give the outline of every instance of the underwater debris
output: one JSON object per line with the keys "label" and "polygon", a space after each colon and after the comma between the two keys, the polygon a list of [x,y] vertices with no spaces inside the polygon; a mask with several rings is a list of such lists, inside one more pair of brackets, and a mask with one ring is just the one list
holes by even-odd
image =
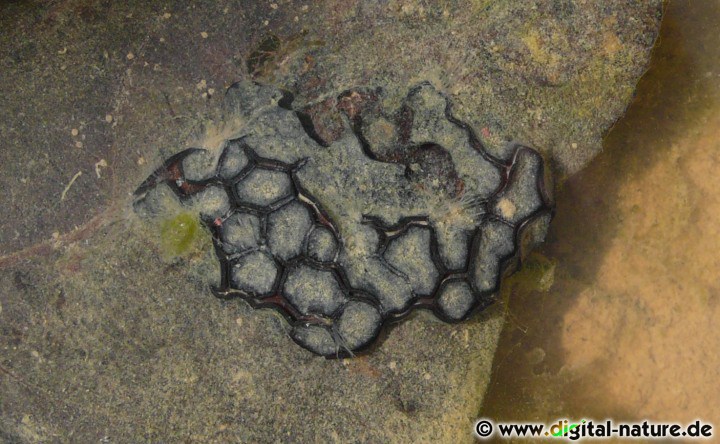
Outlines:
{"label": "underwater debris", "polygon": [[450,101],[427,82],[412,88],[399,110],[388,115],[380,105],[381,91],[356,90],[339,94],[330,109],[343,124],[343,131],[333,131],[333,140],[323,140],[313,113],[292,109],[292,97],[274,88],[250,83],[238,83],[229,88],[225,104],[242,118],[242,123],[217,151],[191,148],[171,157],[136,190],[135,210],[144,218],[162,216],[162,201],[170,195],[199,216],[212,233],[222,279],[212,290],[220,298],[241,298],[256,308],[274,308],[284,315],[291,327],[291,337],[302,347],[325,357],[349,357],[373,344],[387,320],[399,320],[415,309],[428,309],[445,322],[459,322],[494,302],[503,275],[514,269],[522,246],[542,241],[552,214],[552,204],[546,188],[543,159],[535,150],[510,142],[503,158],[491,157],[470,128],[453,117]]}

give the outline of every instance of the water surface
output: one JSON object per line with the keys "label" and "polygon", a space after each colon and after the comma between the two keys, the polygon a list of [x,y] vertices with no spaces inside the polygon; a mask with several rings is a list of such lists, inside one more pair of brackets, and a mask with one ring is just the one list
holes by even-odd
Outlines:
{"label": "water surface", "polygon": [[687,422],[699,418],[720,425],[720,352],[720,192],[720,33],[716,32],[720,16],[720,2],[669,2],[649,71],[643,77],[628,112],[607,135],[603,152],[588,168],[561,185],[557,197],[557,213],[546,246],[528,261],[530,268],[554,271],[549,291],[527,291],[521,284],[512,288],[507,308],[509,317],[494,364],[494,376],[481,415],[501,419],[550,421],[560,417],[634,419]]}

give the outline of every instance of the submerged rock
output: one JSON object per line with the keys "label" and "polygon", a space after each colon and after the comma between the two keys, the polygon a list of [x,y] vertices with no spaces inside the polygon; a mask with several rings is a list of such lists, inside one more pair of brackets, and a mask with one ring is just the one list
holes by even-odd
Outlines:
{"label": "submerged rock", "polygon": [[388,113],[378,106],[382,91],[352,90],[339,95],[346,126],[345,136],[333,141],[324,141],[288,100],[279,105],[280,92],[251,82],[231,86],[228,99],[249,118],[218,151],[189,149],[173,156],[138,189],[135,207],[142,216],[163,212],[150,197],[158,186],[170,186],[180,203],[198,212],[213,234],[222,276],[214,291],[221,298],[241,297],[255,307],[274,307],[290,322],[292,339],[312,352],[326,356],[350,356],[373,343],[385,321],[402,319],[414,309],[428,309],[447,322],[461,321],[494,301],[502,276],[513,268],[525,227],[532,225],[534,242],[541,241],[550,219],[551,201],[547,191],[542,157],[530,148],[511,143],[500,158],[487,152],[470,127],[454,118],[449,100],[427,82],[412,88],[399,110]]}
{"label": "submerged rock", "polygon": [[[435,322],[422,311],[378,338],[373,354],[346,361],[320,359],[289,343],[283,330],[290,327],[271,310],[252,310],[243,302],[217,303],[206,290],[221,279],[211,236],[185,218],[199,213],[187,208],[175,218],[179,195],[168,182],[146,196],[145,215],[174,214],[170,223],[126,224],[124,211],[127,194],[182,143],[196,138],[195,126],[214,120],[226,86],[248,77],[292,91],[303,117],[273,105],[284,97],[275,87],[250,93],[238,108],[245,120],[262,111],[245,141],[260,156],[292,164],[303,157],[311,137],[281,145],[277,132],[293,133],[310,119],[318,137],[329,145],[345,136],[355,138],[338,106],[338,92],[357,86],[383,86],[383,109],[397,111],[410,86],[426,78],[452,99],[454,116],[474,129],[488,151],[503,159],[515,149],[505,141],[513,139],[543,151],[547,163],[563,175],[578,171],[600,149],[603,134],[624,110],[646,65],[660,21],[661,0],[443,2],[409,0],[281,2],[130,2],[4,2],[0,12],[2,76],[0,101],[4,198],[0,248],[5,256],[0,274],[0,346],[3,356],[0,436],[12,442],[51,440],[156,442],[397,441],[469,442],[488,382],[505,310],[498,304],[455,326]],[[370,278],[386,271],[382,256],[372,255],[383,241],[373,225],[360,224],[353,239],[342,239],[315,221],[303,254],[324,264],[343,262],[353,267],[353,287],[377,288],[401,304],[412,287],[396,272],[382,281]],[[654,76],[652,98],[670,94],[679,105],[693,82],[672,83],[687,73],[705,74],[688,48],[709,47],[676,39],[676,13],[663,40],[681,42],[658,54],[674,74]],[[466,269],[475,226],[456,215],[432,222],[444,269]],[[359,290],[345,307],[335,329],[350,348],[378,332],[364,329],[377,309]],[[360,128],[375,156],[387,162],[401,138],[396,115],[381,115],[369,113]],[[430,145],[405,159],[413,177],[445,177],[444,192],[454,192],[457,181],[440,173],[450,156]],[[245,236],[228,235],[226,253],[236,259],[267,246],[260,218],[234,222],[253,233]],[[250,162],[240,142],[215,151],[223,181],[238,175]],[[437,302],[448,316],[461,316],[475,297],[444,283]],[[331,355],[336,338],[323,326],[295,327],[291,333],[317,335]],[[194,193],[192,180],[204,180],[204,162],[198,157],[196,175],[187,174],[186,195]],[[347,246],[368,251],[360,266],[345,258]],[[696,17],[700,9],[675,5],[681,16]],[[512,380],[518,369],[501,364],[496,369]],[[627,143],[622,149],[654,152],[641,143]],[[80,169],[80,175],[60,203],[61,192]],[[332,214],[334,222],[354,215]],[[158,249],[182,256],[168,259]]]}

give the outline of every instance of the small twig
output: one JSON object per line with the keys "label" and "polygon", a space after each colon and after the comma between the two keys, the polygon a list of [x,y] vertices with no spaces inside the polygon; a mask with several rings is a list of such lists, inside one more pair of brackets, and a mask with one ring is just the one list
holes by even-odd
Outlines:
{"label": "small twig", "polygon": [[72,178],[68,184],[63,191],[61,195],[60,202],[64,201],[67,193],[76,180],[82,175],[82,171],[78,171]]}
{"label": "small twig", "polygon": [[66,244],[80,241],[89,238],[93,233],[102,228],[110,225],[119,219],[115,218],[121,206],[115,205],[110,207],[105,211],[96,215],[86,223],[79,227],[54,239],[43,241],[18,251],[16,251],[0,257],[0,269],[12,266],[18,262],[25,259],[48,255],[54,250],[59,243]]}

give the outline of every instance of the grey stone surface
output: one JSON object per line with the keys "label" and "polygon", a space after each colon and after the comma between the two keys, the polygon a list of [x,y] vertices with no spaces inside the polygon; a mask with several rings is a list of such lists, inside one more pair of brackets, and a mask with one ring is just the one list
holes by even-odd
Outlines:
{"label": "grey stone surface", "polygon": [[308,234],[312,226],[313,222],[312,215],[306,206],[294,200],[269,215],[267,223],[267,229],[268,245],[272,253],[285,260],[290,259],[301,254]]}
{"label": "grey stone surface", "polygon": [[495,202],[494,213],[500,216],[511,223],[515,224],[525,218],[534,211],[541,202],[541,198],[537,188],[537,180],[532,172],[540,167],[540,159],[532,154],[528,151],[523,150],[518,152],[516,159],[517,168],[515,171],[518,180],[511,181],[509,186],[498,195]]}
{"label": "grey stone surface", "polygon": [[478,237],[476,251],[472,257],[488,257],[495,260],[482,261],[478,260],[471,262],[471,267],[470,271],[472,284],[477,291],[483,292],[494,291],[499,284],[498,275],[500,271],[500,260],[512,254],[513,250],[513,245],[512,241],[514,234],[514,229],[506,224],[498,221],[490,220],[483,224],[476,236]]}
{"label": "grey stone surface", "polygon": [[324,226],[316,225],[310,233],[307,243],[307,252],[308,256],[321,262],[330,262],[336,259],[338,248],[337,241],[332,231],[325,227]]}
{"label": "grey stone surface", "polygon": [[355,350],[364,345],[371,343],[382,323],[382,318],[376,307],[368,303],[361,301],[352,301],[345,305],[343,312],[338,322],[337,331],[345,347],[351,350]]}
{"label": "grey stone surface", "polygon": [[344,262],[341,255],[340,263],[347,266],[346,270],[350,283],[353,287],[370,293],[376,296],[384,312],[388,313],[393,312],[398,313],[406,310],[413,297],[412,288],[408,280],[387,266],[380,258],[368,257],[364,263],[354,262]]}
{"label": "grey stone surface", "polygon": [[248,164],[248,160],[240,141],[230,141],[227,145],[223,154],[222,161],[218,169],[218,175],[224,179],[231,179],[240,173],[244,167]]}
{"label": "grey stone surface", "polygon": [[200,181],[213,177],[217,171],[218,160],[216,154],[206,150],[198,150],[185,157],[182,163],[184,177],[189,180]]}
{"label": "grey stone surface", "polygon": [[214,219],[223,217],[229,213],[230,209],[230,203],[228,195],[222,187],[216,186],[211,186],[206,188],[190,198],[188,206],[199,213],[203,218]]}
{"label": "grey stone surface", "polygon": [[[168,156],[185,145],[217,150],[217,141],[241,136],[205,125],[217,116],[225,88],[236,80],[252,78],[293,90],[298,107],[334,102],[335,92],[361,85],[384,86],[392,110],[413,83],[427,78],[452,97],[459,117],[472,125],[489,149],[500,153],[509,137],[546,151],[562,174],[579,170],[599,150],[602,133],[624,109],[641,74],[659,22],[660,2],[616,2],[579,5],[551,2],[499,2],[468,7],[466,3],[364,2],[261,3],[257,2],[96,2],[64,0],[50,3],[6,2],[0,7],[0,123],[5,149],[0,150],[3,219],[0,223],[0,436],[16,442],[179,441],[217,442],[332,441],[354,436],[358,441],[472,441],[470,430],[489,379],[490,365],[503,318],[501,311],[491,311],[469,322],[450,326],[418,318],[399,324],[372,354],[351,360],[328,361],[286,344],[286,326],[266,311],[255,311],[238,302],[219,304],[207,293],[220,274],[208,235],[201,226],[192,244],[178,257],[166,261],[167,242],[157,224],[136,224],[127,195]],[[248,72],[246,63],[266,35],[277,35],[280,45]],[[267,114],[265,134],[255,135],[259,150],[278,151],[271,143],[284,127]],[[251,120],[245,110],[273,109],[281,94],[270,86],[251,108],[226,107]],[[154,215],[183,210],[170,189],[146,208]],[[343,134],[344,122],[329,111],[328,124],[315,125],[319,135]],[[282,152],[286,162],[296,161],[305,137]],[[292,111],[274,110],[295,125]],[[336,347],[330,333],[324,339],[328,352]]]}
{"label": "grey stone surface", "polygon": [[177,208],[180,204],[178,197],[169,185],[165,184],[160,184],[147,192],[143,198],[135,201],[133,207],[135,212],[141,217],[150,219],[151,218],[160,217],[164,214],[171,213],[173,208]]}
{"label": "grey stone surface", "polygon": [[501,184],[501,172],[493,165],[477,154],[476,148],[472,146],[466,131],[446,118],[446,109],[448,105],[445,99],[431,85],[423,85],[411,95],[407,101],[408,106],[413,112],[413,123],[410,138],[411,142],[418,144],[429,142],[437,143],[447,150],[450,155],[459,176],[464,182],[468,195],[473,196],[477,195],[484,196],[495,190]]}
{"label": "grey stone surface", "polygon": [[407,277],[412,284],[414,295],[429,295],[433,293],[439,277],[439,273],[431,257],[431,234],[430,229],[413,226],[403,233],[390,241],[384,254],[384,258],[393,267]]}
{"label": "grey stone surface", "polygon": [[476,302],[472,290],[467,282],[461,281],[450,281],[443,284],[438,301],[439,306],[443,313],[451,320],[458,320],[467,315]]}
{"label": "grey stone surface", "polygon": [[300,325],[293,328],[291,335],[298,343],[306,344],[309,349],[318,354],[326,356],[331,356],[335,353],[339,353],[339,348],[337,343],[330,330],[324,327],[313,325]]}
{"label": "grey stone surface", "polygon": [[251,204],[264,207],[268,207],[290,197],[292,192],[292,187],[290,178],[283,172],[259,168],[254,169],[236,185],[236,189],[239,196],[242,200]]}
{"label": "grey stone surface", "polygon": [[[562,177],[577,172],[600,151],[603,136],[625,109],[637,80],[645,69],[649,52],[655,41],[662,8],[662,1],[626,2],[613,0],[608,2],[543,1],[475,3],[460,2],[422,3],[417,2],[365,3],[351,2],[334,8],[331,14],[322,13],[330,2],[318,2],[309,9],[318,15],[318,26],[301,49],[292,51],[292,42],[287,42],[253,73],[257,79],[269,79],[299,91],[299,99],[313,106],[327,99],[327,91],[348,89],[358,85],[383,86],[394,105],[401,101],[408,85],[427,78],[452,96],[456,115],[475,129],[490,152],[499,157],[506,155],[506,140],[518,140],[542,150]],[[327,120],[325,135],[337,131],[336,125]],[[321,63],[307,64],[307,53]],[[312,46],[318,37],[324,44]],[[288,65],[297,66],[299,70],[287,69]],[[298,83],[296,71],[303,72]],[[385,24],[381,27],[373,26],[379,21]]]}
{"label": "grey stone surface", "polygon": [[271,257],[263,252],[255,251],[242,256],[233,264],[231,282],[234,287],[254,295],[268,295],[272,292],[278,273],[277,265]]}
{"label": "grey stone surface", "polygon": [[472,231],[451,226],[446,223],[438,226],[436,233],[438,240],[438,249],[441,257],[446,268],[454,270],[462,269],[466,267],[470,243],[472,236]]}
{"label": "grey stone surface", "polygon": [[243,252],[261,246],[261,221],[259,217],[253,214],[240,211],[236,211],[223,223],[222,230],[222,245],[224,250],[230,254]]}
{"label": "grey stone surface", "polygon": [[298,264],[289,267],[288,273],[282,289],[283,293],[294,306],[303,314],[318,313],[329,316],[339,309],[346,299],[342,288],[334,275],[331,271],[315,269],[308,265]]}
{"label": "grey stone surface", "polygon": [[[359,112],[346,109],[353,133],[324,147],[309,123],[279,128],[273,134],[278,140],[262,145],[270,157],[258,156],[249,135],[267,132],[267,117],[292,106],[289,99],[273,108],[262,101],[269,88],[247,82],[229,88],[228,101],[241,109],[238,114],[252,117],[231,130],[246,144],[236,154],[248,163],[245,174],[228,179],[216,174],[197,184],[176,175],[178,161],[184,165],[199,152],[190,148],[171,157],[137,189],[137,205],[143,203],[155,184],[169,184],[188,208],[200,208],[201,216],[226,253],[217,255],[222,269],[233,268],[229,281],[223,277],[214,288],[221,298],[242,297],[255,307],[275,308],[303,333],[292,337],[310,351],[327,350],[318,329],[305,329],[313,324],[329,331],[335,344],[331,357],[352,356],[371,342],[366,335],[379,335],[381,324],[407,315],[413,307],[430,308],[443,319],[460,320],[476,305],[486,306],[495,296],[501,278],[519,256],[526,227],[533,226],[532,243],[541,241],[548,224],[551,206],[542,159],[533,149],[510,143],[508,159],[496,159],[486,152],[471,130],[452,115],[450,100],[426,82],[410,89],[404,105],[395,113],[387,113],[377,104],[378,96],[361,91],[350,93]],[[393,143],[378,150],[365,135],[363,122],[367,119],[398,127]],[[243,228],[237,217],[208,219],[209,209],[217,207],[218,193],[225,195],[226,204],[260,214]],[[474,300],[458,302],[456,293],[437,292],[440,279],[465,281],[470,274]],[[310,260],[319,254],[317,240],[308,238],[314,223],[322,224],[329,235],[324,249],[337,250],[322,266]],[[349,309],[347,295],[360,290],[373,313],[358,311],[357,303]],[[254,247],[265,250],[277,260],[258,252],[235,258],[226,256]],[[303,156],[292,164],[282,162],[289,150]],[[219,144],[220,162],[228,162],[227,142]],[[283,146],[278,155],[267,151],[268,146]],[[271,270],[265,274],[258,268],[269,260]],[[226,196],[223,190],[235,187],[234,195]],[[259,110],[241,108],[262,103]],[[391,121],[381,116],[395,114]],[[468,248],[472,237],[476,247]],[[378,315],[381,322],[369,321]],[[362,324],[352,327],[353,319]],[[387,158],[378,158],[381,150]]]}

